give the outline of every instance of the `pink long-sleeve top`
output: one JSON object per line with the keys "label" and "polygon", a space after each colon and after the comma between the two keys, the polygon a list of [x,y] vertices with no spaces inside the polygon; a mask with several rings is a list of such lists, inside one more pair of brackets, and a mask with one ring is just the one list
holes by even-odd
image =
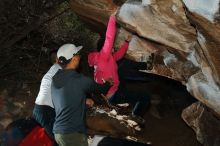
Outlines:
{"label": "pink long-sleeve top", "polygon": [[116,30],[116,20],[114,16],[111,16],[108,23],[104,45],[100,52],[95,52],[89,53],[88,58],[88,62],[90,67],[94,66],[94,78],[96,82],[102,84],[104,79],[112,78],[113,80],[113,85],[109,90],[107,94],[107,95],[111,95],[115,93],[117,90],[119,85],[118,68],[116,61],[120,60],[124,55],[126,52],[128,48],[128,43],[125,41],[121,48],[116,52],[112,54],[112,50],[115,36]]}

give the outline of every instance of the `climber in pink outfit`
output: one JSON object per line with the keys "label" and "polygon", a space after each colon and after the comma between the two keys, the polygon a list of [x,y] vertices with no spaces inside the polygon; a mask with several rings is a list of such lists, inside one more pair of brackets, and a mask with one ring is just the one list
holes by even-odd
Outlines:
{"label": "climber in pink outfit", "polygon": [[113,85],[109,90],[106,96],[108,98],[112,97],[117,90],[118,90],[119,82],[118,71],[118,67],[116,61],[120,60],[125,54],[128,48],[128,41],[125,41],[124,43],[118,51],[113,53],[113,47],[116,30],[116,20],[115,16],[110,16],[110,17],[107,28],[105,41],[103,46],[100,52],[95,52],[89,53],[88,58],[88,62],[90,67],[94,66],[94,78],[97,83],[103,84],[103,81],[107,79],[112,78],[113,82]]}

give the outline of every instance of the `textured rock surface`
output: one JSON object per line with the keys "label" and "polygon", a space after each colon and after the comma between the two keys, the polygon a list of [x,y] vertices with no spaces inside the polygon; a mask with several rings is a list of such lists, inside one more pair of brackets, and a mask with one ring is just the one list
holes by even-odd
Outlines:
{"label": "textured rock surface", "polygon": [[183,111],[182,116],[185,122],[195,131],[197,135],[197,139],[205,146],[219,146],[220,144],[220,134],[219,136],[220,130],[220,119],[216,118],[209,110],[209,109],[199,102],[192,104],[191,106],[187,108]]}
{"label": "textured rock surface", "polygon": [[220,61],[220,53],[219,49],[220,41],[220,25],[216,23],[212,23],[203,17],[200,16],[194,13],[188,13],[188,16],[191,22],[196,26],[198,33],[198,41],[202,51],[205,57],[207,62],[211,68],[214,74],[214,76],[218,83],[220,83],[220,67],[219,69]]}
{"label": "textured rock surface", "polygon": [[[211,108],[220,115],[219,87],[220,69],[220,57],[219,44],[220,46],[219,26],[217,22],[213,23],[204,17],[195,13],[185,12],[183,8],[184,4],[179,0],[159,0],[137,1],[131,0],[123,4],[117,14],[118,21],[122,27],[118,32],[115,45],[116,49],[128,35],[133,35],[127,54],[127,56],[137,61],[146,61],[151,53],[155,53],[156,57],[153,70],[146,72],[148,72],[168,77],[181,82],[187,86],[188,91],[201,101]],[[105,24],[110,14],[114,12],[118,6],[112,1],[85,1],[88,3],[83,3],[83,0],[79,1],[72,0],[71,5],[75,11],[81,15],[90,19],[95,23],[100,23]],[[205,2],[200,5],[196,5],[196,2],[190,2],[186,0],[184,1],[189,10],[197,10],[196,6],[199,8],[204,9]],[[206,7],[212,9],[209,14],[217,15],[217,8],[213,6],[219,2],[217,1],[213,1]],[[197,27],[192,27],[190,23]],[[80,11],[76,8],[80,7]]]}
{"label": "textured rock surface", "polygon": [[193,75],[189,80],[187,87],[192,94],[198,99],[211,108],[220,115],[220,81],[220,47],[219,49],[220,42],[219,37],[220,39],[220,26],[216,23],[212,23],[203,17],[198,15],[195,13],[189,13],[187,14],[191,22],[196,26],[198,34],[198,45],[196,46],[195,47],[198,64],[201,71],[196,74]]}
{"label": "textured rock surface", "polygon": [[[220,118],[220,47],[220,38],[219,11],[219,0],[207,1],[203,0],[199,1],[183,0],[144,0],[140,1],[134,0],[129,0],[118,9],[117,20],[121,27],[118,31],[115,46],[117,49],[127,36],[132,35],[132,39],[126,56],[137,61],[147,61],[151,53],[155,53],[155,59],[153,63],[153,69],[146,72],[160,75],[179,81],[186,86],[188,91],[196,98],[210,108],[211,111]],[[81,15],[85,15],[97,24],[106,24],[107,19],[109,16],[118,6],[114,5],[112,1],[108,1],[109,5],[102,0],[102,4],[105,3],[105,11],[98,6],[100,2],[99,0],[95,1],[90,0],[86,1],[92,6],[88,7],[88,4],[84,5],[72,0],[71,3],[77,5],[83,7],[84,10],[88,9],[88,11],[81,12],[76,9],[72,9]],[[205,139],[213,140],[212,133],[206,131],[207,136],[202,134],[197,135],[199,140],[203,143],[206,143],[200,139],[208,140]],[[204,127],[209,127],[205,120],[209,116],[205,116],[203,120],[199,120],[198,123],[203,124]],[[92,13],[89,9],[92,7],[97,10]],[[200,114],[194,114],[195,118],[199,118]],[[197,123],[194,128],[200,128]],[[185,10],[183,9],[185,4],[186,8]],[[218,145],[219,139],[216,141]],[[188,109],[189,111],[194,109]]]}
{"label": "textured rock surface", "polygon": [[[147,72],[167,77],[181,82],[187,86],[188,91],[201,101],[211,108],[220,115],[220,99],[218,96],[220,91],[219,87],[220,65],[219,50],[218,46],[220,45],[219,38],[220,30],[217,21],[209,21],[211,17],[204,17],[199,15],[208,14],[213,16],[213,20],[217,20],[218,13],[217,6],[214,5],[219,3],[219,1],[213,1],[208,5],[204,0],[204,4],[197,4],[196,2],[176,0],[150,0],[138,1],[130,0],[121,6],[117,13],[118,21],[124,29],[120,29],[117,36],[115,46],[119,46],[126,36],[133,34],[127,54],[127,56],[137,61],[146,61],[151,53],[155,53],[156,57],[153,70]],[[86,17],[98,24],[99,23],[105,24],[110,14],[114,12],[118,6],[112,1],[87,1],[87,3],[83,4],[84,0],[78,1],[72,0],[71,3],[73,10],[81,15]],[[200,14],[185,12],[183,8],[184,3],[190,11],[191,10]],[[190,23],[191,23],[197,27],[192,27]]]}
{"label": "textured rock surface", "polygon": [[125,24],[125,28],[126,27],[136,32],[140,36],[165,45],[186,52],[190,52],[191,48],[195,43],[196,37],[194,28],[190,26],[188,21],[185,15],[182,3],[178,0],[157,0],[152,4],[143,6],[141,2],[130,2],[126,3],[122,6],[118,15],[119,21]]}
{"label": "textured rock surface", "polygon": [[190,0],[183,0],[184,3],[188,9],[192,12],[194,12],[202,16],[208,20],[212,22],[220,21],[219,20],[219,0],[213,0],[209,1],[205,0],[194,1]]}

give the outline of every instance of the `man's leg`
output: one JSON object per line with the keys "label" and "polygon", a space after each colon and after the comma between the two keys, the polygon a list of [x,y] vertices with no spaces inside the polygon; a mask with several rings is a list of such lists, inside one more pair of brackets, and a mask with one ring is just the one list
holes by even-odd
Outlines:
{"label": "man's leg", "polygon": [[145,126],[145,122],[144,118],[143,118],[146,112],[148,107],[149,107],[150,99],[146,92],[139,90],[141,91],[135,90],[127,90],[123,93],[125,93],[125,95],[127,102],[131,104],[133,107],[132,113],[131,114],[131,118],[133,118],[133,120],[137,122],[141,127],[144,127]]}
{"label": "man's leg", "polygon": [[135,105],[133,110],[133,114],[136,115],[143,117],[144,117],[145,113],[146,113],[147,109],[148,108],[150,103],[150,99],[148,95],[141,93],[137,93],[136,95],[137,101]]}

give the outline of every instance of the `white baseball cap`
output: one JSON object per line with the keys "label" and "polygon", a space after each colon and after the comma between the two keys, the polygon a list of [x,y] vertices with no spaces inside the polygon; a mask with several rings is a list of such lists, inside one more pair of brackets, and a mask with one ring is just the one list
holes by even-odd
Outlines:
{"label": "white baseball cap", "polygon": [[68,60],[72,58],[75,53],[76,55],[78,51],[79,52],[83,47],[84,46],[79,46],[77,47],[73,44],[66,44],[62,45],[58,50],[57,55],[58,60],[60,57],[64,57],[67,61]]}

